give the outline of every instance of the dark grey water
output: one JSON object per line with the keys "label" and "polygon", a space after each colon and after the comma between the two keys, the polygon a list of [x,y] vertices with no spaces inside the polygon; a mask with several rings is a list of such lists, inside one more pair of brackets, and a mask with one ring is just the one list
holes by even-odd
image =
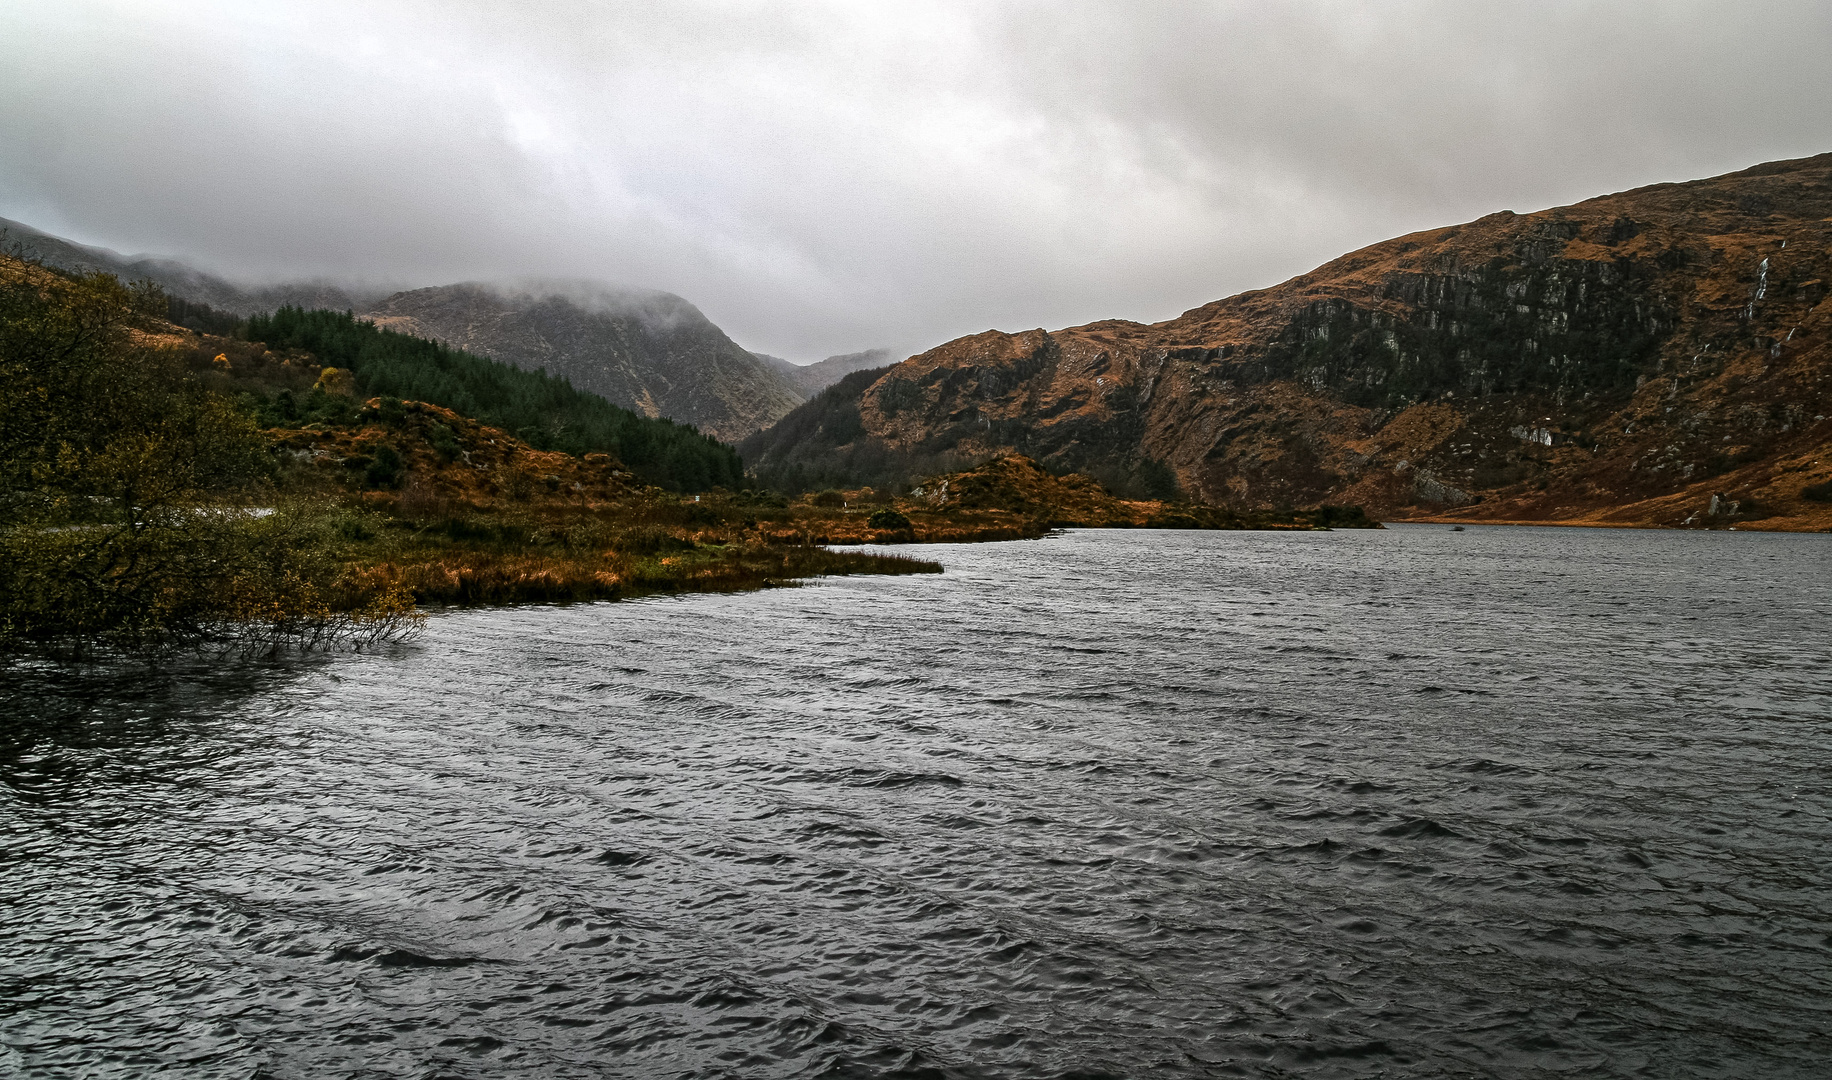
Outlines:
{"label": "dark grey water", "polygon": [[0,1074],[12,1077],[1533,1076],[1810,1077],[1832,1070],[1832,536],[1411,528],[1338,534],[1077,533],[1032,543],[940,548],[945,577],[843,580],[754,595],[442,615],[419,642],[391,653],[224,672],[13,670],[0,679]]}

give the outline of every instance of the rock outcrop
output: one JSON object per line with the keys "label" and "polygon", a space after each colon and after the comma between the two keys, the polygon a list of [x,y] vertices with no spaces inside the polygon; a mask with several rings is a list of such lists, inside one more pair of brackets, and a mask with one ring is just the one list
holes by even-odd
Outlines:
{"label": "rock outcrop", "polygon": [[1216,301],[1161,324],[1103,321],[1059,331],[989,332],[956,340],[897,365],[857,391],[849,443],[762,446],[807,468],[845,456],[974,459],[1021,451],[1059,472],[1088,471],[1105,481],[1168,474],[1187,495],[1238,508],[1358,503],[1385,517],[1819,529],[1832,526],[1832,504],[1812,497],[1832,471],[1832,153],[1690,183],[1662,184],[1531,214],[1504,213],[1377,243],[1277,286]]}

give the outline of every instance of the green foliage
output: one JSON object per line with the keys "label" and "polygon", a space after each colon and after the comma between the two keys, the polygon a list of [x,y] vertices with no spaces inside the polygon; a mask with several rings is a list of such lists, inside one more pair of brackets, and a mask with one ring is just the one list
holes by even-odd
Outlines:
{"label": "green foliage", "polygon": [[405,404],[399,397],[383,396],[378,399],[377,412],[377,417],[384,426],[397,429],[401,427],[406,416]]}
{"label": "green foliage", "polygon": [[909,530],[913,527],[911,520],[904,514],[894,509],[887,508],[874,511],[867,519],[867,524],[874,529],[895,530]]}
{"label": "green foliage", "polygon": [[360,421],[360,409],[358,403],[346,397],[327,393],[321,388],[315,387],[305,394],[295,394],[291,389],[283,389],[271,397],[249,397],[246,403],[258,426],[264,428],[299,427],[315,423],[331,427],[349,426]]}
{"label": "green foliage", "polygon": [[167,320],[177,325],[203,333],[227,337],[236,336],[241,329],[244,321],[241,317],[232,313],[215,309],[205,303],[190,301],[177,297],[167,297],[165,316]]}
{"label": "green foliage", "polygon": [[367,467],[365,473],[365,482],[370,488],[391,489],[400,486],[405,470],[405,464],[401,455],[395,447],[384,444],[379,448]]}
{"label": "green foliage", "polygon": [[538,449],[580,454],[597,451],[613,454],[643,480],[672,490],[703,491],[720,486],[735,488],[743,485],[743,470],[736,452],[688,425],[640,416],[542,371],[531,372],[358,320],[348,313],[283,307],[271,315],[249,318],[244,331],[249,339],[274,347],[301,349],[313,353],[323,364],[353,370],[360,393],[429,402],[514,433]]}
{"label": "green foliage", "polygon": [[444,423],[430,424],[428,441],[441,460],[448,463],[454,460],[463,452],[454,430]]}
{"label": "green foliage", "polygon": [[1165,463],[1156,459],[1146,458],[1141,460],[1136,470],[1138,485],[1144,498],[1169,502],[1182,500],[1183,494],[1175,472]]}
{"label": "green foliage", "polygon": [[365,598],[341,584],[342,571],[321,514],[308,507],[273,508],[272,461],[249,415],[189,377],[174,354],[134,346],[129,330],[164,301],[155,291],[122,287],[111,275],[65,278],[32,265],[0,260],[0,641],[16,646],[182,643],[252,629],[267,643],[335,635],[357,622],[407,617],[398,595]]}
{"label": "green foliage", "polygon": [[130,346],[128,333],[145,299],[106,274],[65,280],[17,263],[0,268],[0,491],[6,496],[0,521],[47,520],[98,505],[165,506],[191,498],[203,490],[246,485],[269,471],[263,442],[247,416],[187,378],[171,355]]}
{"label": "green foliage", "polygon": [[1297,515],[1298,519],[1307,521],[1315,526],[1325,528],[1350,528],[1367,529],[1379,527],[1378,522],[1370,518],[1364,507],[1357,505],[1344,506],[1330,505],[1322,505],[1313,510],[1301,512]]}

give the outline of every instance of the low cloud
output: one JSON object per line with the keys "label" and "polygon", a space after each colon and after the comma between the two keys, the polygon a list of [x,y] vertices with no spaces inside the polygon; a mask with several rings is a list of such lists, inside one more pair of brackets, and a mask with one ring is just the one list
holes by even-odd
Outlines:
{"label": "low cloud", "polygon": [[0,213],[91,244],[171,255],[229,275],[431,285],[471,279],[584,278],[683,295],[747,347],[804,360],[888,342],[932,342],[983,329],[1066,325],[1109,316],[1156,320],[1229,293],[1273,283],[1359,245],[1413,229],[1832,149],[1832,9],[1821,3],[1472,4],[1464,3],[678,3],[663,5],[424,3],[67,2],[0,9],[0,33],[13,44],[0,84]]}

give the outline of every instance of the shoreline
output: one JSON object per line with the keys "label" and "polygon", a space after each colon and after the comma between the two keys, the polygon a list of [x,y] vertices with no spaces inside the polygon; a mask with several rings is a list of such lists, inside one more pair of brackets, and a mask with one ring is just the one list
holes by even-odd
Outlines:
{"label": "shoreline", "polygon": [[1652,531],[1683,533],[1713,532],[1768,533],[1806,535],[1832,535],[1832,526],[1775,527],[1765,526],[1760,522],[1742,522],[1720,527],[1692,527],[1644,522],[1631,522],[1584,520],[1481,519],[1463,517],[1434,516],[1430,517],[1382,519],[1384,525],[1435,525],[1579,528],[1598,529]]}

